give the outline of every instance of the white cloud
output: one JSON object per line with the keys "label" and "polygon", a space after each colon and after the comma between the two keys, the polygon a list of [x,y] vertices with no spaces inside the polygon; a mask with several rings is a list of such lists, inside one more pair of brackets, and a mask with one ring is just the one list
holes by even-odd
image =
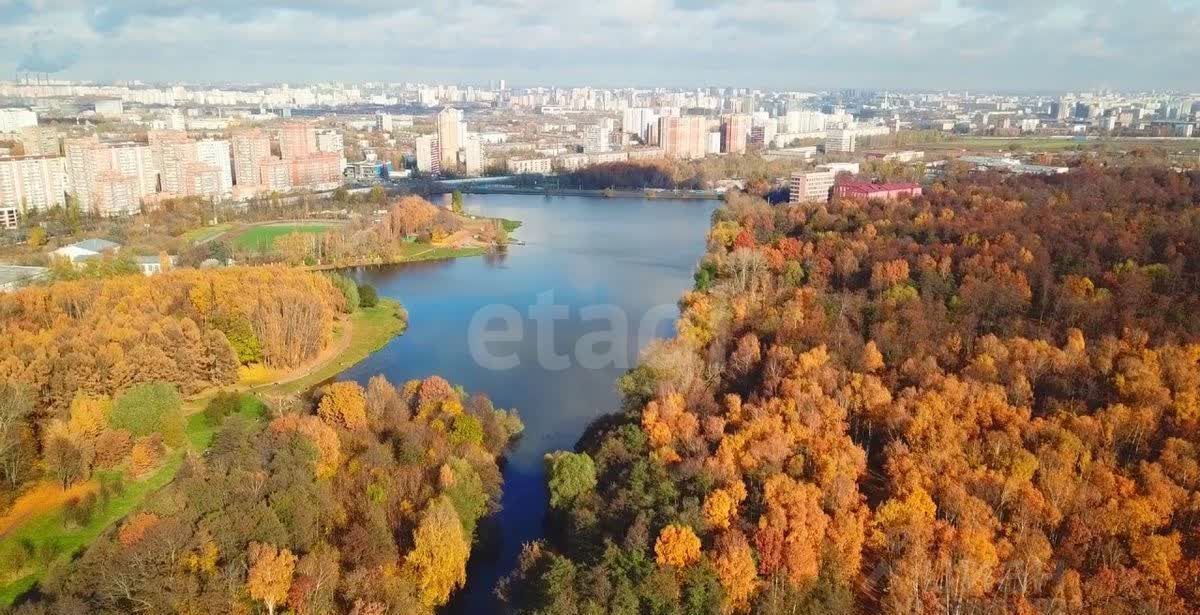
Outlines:
{"label": "white cloud", "polygon": [[619,0],[604,2],[548,0],[427,0],[405,3],[388,0],[10,0],[0,3],[0,69],[12,70],[23,59],[49,55],[48,39],[79,52],[44,58],[62,64],[78,59],[63,75],[86,78],[143,78],[155,80],[243,80],[404,79],[476,81],[505,76],[510,82],[615,85],[742,85],[776,87],[916,87],[1075,88],[1103,82],[1136,87],[1196,88],[1194,62],[1200,55],[1200,7],[1166,0],[1065,0],[1049,6],[1042,0]]}

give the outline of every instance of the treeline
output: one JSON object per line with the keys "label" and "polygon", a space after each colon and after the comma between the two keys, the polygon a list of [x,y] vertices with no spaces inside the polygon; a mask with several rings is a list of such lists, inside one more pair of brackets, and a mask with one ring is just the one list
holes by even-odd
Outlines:
{"label": "treeline", "polygon": [[141,384],[162,383],[178,394],[190,395],[211,387],[234,383],[241,364],[261,363],[274,368],[293,368],[316,357],[331,339],[335,317],[358,307],[332,277],[279,267],[210,270],[176,270],[152,277],[136,275],[62,282],[0,295],[0,385],[0,463],[0,502],[4,503],[47,464],[54,440],[51,421],[72,422],[79,405],[120,405],[120,399]]}
{"label": "treeline", "polygon": [[[363,220],[319,233],[292,233],[276,238],[270,251],[238,255],[254,262],[282,262],[293,265],[343,265],[365,263],[385,263],[401,261],[412,251],[412,243],[427,244],[441,242],[467,226],[465,220],[459,213],[434,205],[421,197],[407,196],[397,200],[377,222]],[[501,244],[507,240],[503,227],[497,224],[481,224],[474,239],[486,244]],[[197,247],[202,252],[210,251],[213,247]]]}
{"label": "treeline", "polygon": [[72,564],[49,575],[39,587],[39,594],[14,610],[22,614],[163,612],[168,613],[431,613],[462,585],[477,521],[497,508],[501,477],[496,461],[522,427],[515,414],[494,408],[486,396],[468,396],[437,376],[396,387],[378,375],[365,388],[352,381],[325,386],[312,406],[295,399],[276,400],[264,422],[237,413],[224,418],[206,455],[188,457],[174,482],[150,498],[141,510],[101,537]]}
{"label": "treeline", "polygon": [[803,163],[790,160],[767,161],[758,152],[739,155],[712,156],[692,161],[669,159],[605,163],[587,166],[577,170],[560,174],[559,185],[564,188],[599,190],[611,188],[636,190],[645,189],[694,190],[710,188],[714,181],[735,178],[746,180],[748,191],[762,195],[766,193],[776,178],[787,176],[789,172],[800,167]]}
{"label": "treeline", "polygon": [[499,588],[509,607],[518,613],[1188,613],[1200,610],[1200,220],[1200,174],[1153,168],[1085,169],[1050,178],[979,175],[934,186],[918,199],[897,203],[838,200],[823,206],[770,208],[751,198],[736,199],[716,214],[695,292],[684,297],[677,338],[649,349],[641,365],[620,379],[626,411],[595,423],[576,451],[549,456],[552,539],[527,546],[516,572]]}

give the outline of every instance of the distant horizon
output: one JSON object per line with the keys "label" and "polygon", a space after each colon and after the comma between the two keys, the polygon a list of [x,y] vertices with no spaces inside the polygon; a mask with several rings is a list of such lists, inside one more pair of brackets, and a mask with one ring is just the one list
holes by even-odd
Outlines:
{"label": "distant horizon", "polygon": [[510,83],[658,83],[662,87],[692,87],[696,83],[752,83],[765,90],[840,89],[845,84],[873,84],[871,88],[916,91],[1070,92],[1109,89],[1120,91],[1197,91],[1195,63],[1200,54],[1200,3],[1195,0],[1066,0],[1049,5],[1031,0],[808,0],[622,0],[603,4],[532,0],[421,1],[400,6],[388,1],[268,0],[252,4],[223,0],[184,3],[155,0],[64,0],[54,3],[14,0],[0,5],[0,76],[28,70],[71,80],[173,82],[484,82],[505,77]]}
{"label": "distant horizon", "polygon": [[[1200,96],[1200,85],[1197,90],[1166,88],[1134,89],[1107,88],[1042,89],[948,87],[944,88],[902,88],[871,86],[844,86],[817,88],[772,87],[741,85],[694,85],[690,86],[590,84],[586,83],[562,84],[506,84],[505,90],[559,89],[631,90],[640,91],[661,90],[685,92],[732,89],[775,94],[834,94],[847,91],[882,94],[960,94],[1006,96],[1061,96],[1082,94],[1163,95]],[[268,81],[264,80],[157,80],[126,78],[108,80],[76,78],[67,78],[52,74],[30,72],[28,84],[22,72],[20,78],[0,78],[0,83],[16,85],[48,85],[64,84],[121,87],[177,87],[194,88],[257,87],[266,88],[286,86],[290,88],[312,87],[326,85],[378,86],[388,88],[405,85],[432,87],[480,88],[485,90],[497,91],[499,86],[492,88],[500,79],[480,81],[431,81],[363,79],[359,80],[333,79]]]}

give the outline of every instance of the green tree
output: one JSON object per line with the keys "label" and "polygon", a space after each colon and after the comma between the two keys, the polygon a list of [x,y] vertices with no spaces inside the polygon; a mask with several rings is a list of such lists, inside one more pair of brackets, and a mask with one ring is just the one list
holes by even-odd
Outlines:
{"label": "green tree", "polygon": [[567,451],[558,451],[546,455],[545,460],[547,471],[551,506],[560,509],[567,508],[580,497],[592,491],[595,487],[597,482],[595,465],[591,457],[585,453],[574,453]]}
{"label": "green tree", "polygon": [[367,284],[358,284],[359,306],[362,307],[375,307],[378,302],[378,294],[376,289],[373,285]]}
{"label": "green tree", "polygon": [[342,294],[345,299],[347,312],[353,312],[358,309],[361,303],[358,285],[351,279],[343,275],[334,273],[329,275],[334,284]]}
{"label": "green tree", "polygon": [[462,213],[464,205],[463,198],[461,191],[456,190],[452,192],[451,203],[451,209],[457,213]]}
{"label": "green tree", "polygon": [[114,401],[113,408],[109,416],[109,425],[115,429],[125,429],[136,437],[143,437],[155,433],[161,434],[165,442],[173,447],[183,443],[184,418],[181,411],[181,398],[174,385],[162,382],[134,385],[118,396]]}

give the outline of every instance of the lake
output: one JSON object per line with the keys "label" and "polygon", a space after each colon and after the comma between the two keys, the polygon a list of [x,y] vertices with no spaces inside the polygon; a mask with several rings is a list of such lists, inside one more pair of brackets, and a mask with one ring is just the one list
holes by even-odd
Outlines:
{"label": "lake", "polygon": [[517,409],[526,430],[510,451],[504,469],[502,511],[481,526],[487,539],[475,547],[468,569],[467,585],[445,610],[451,613],[490,613],[498,608],[493,592],[496,582],[513,568],[522,545],[540,537],[548,498],[544,482],[543,456],[549,451],[573,448],[583,431],[595,418],[620,408],[614,381],[635,363],[639,349],[652,337],[673,335],[679,297],[692,286],[692,276],[702,252],[715,201],[494,195],[464,195],[466,213],[520,220],[523,224],[512,236],[525,244],[512,246],[502,255],[357,269],[349,272],[360,281],[376,285],[380,295],[400,300],[410,314],[408,331],[339,377],[365,383],[372,375],[383,374],[396,384],[437,374],[473,393],[486,393],[498,407]]}

